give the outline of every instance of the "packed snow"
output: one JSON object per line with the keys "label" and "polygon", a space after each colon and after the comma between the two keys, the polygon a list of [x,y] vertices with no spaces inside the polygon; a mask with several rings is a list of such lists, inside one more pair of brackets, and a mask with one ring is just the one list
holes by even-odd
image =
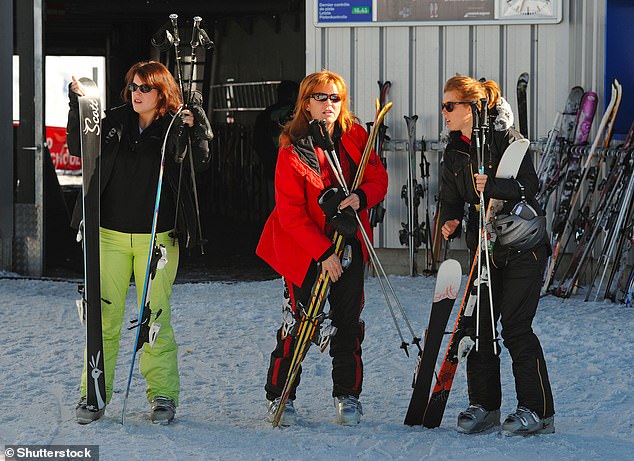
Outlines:
{"label": "packed snow", "polygon": [[[75,307],[77,292],[75,282],[25,279],[0,272],[0,310],[3,319],[0,340],[0,445],[30,444],[45,445],[99,445],[101,460],[242,460],[363,459],[367,460],[418,459],[451,460],[611,460],[632,459],[634,448],[634,349],[632,339],[634,309],[607,302],[584,302],[581,294],[567,300],[547,296],[541,302],[534,326],[545,351],[556,405],[556,434],[527,437],[503,437],[497,430],[478,435],[465,435],[455,432],[456,415],[468,405],[464,365],[459,368],[441,427],[431,430],[402,424],[409,401],[416,353],[404,354],[376,278],[366,280],[366,305],[363,316],[367,326],[363,352],[365,367],[364,389],[361,399],[365,413],[360,426],[342,427],[334,423],[334,408],[331,397],[330,357],[311,347],[305,362],[302,380],[295,406],[301,419],[299,425],[275,430],[265,419],[264,382],[275,331],[281,320],[281,280],[175,284],[172,300],[174,329],[180,346],[181,402],[173,425],[155,426],[149,420],[149,405],[145,398],[144,381],[136,368],[124,426],[120,424],[122,404],[134,335],[123,328],[113,399],[102,419],[85,427],[75,423],[74,406],[78,399],[84,335]],[[427,325],[434,278],[390,277],[417,334]],[[516,407],[509,353],[502,351],[503,416]],[[136,306],[130,289],[126,318],[136,317]]]}

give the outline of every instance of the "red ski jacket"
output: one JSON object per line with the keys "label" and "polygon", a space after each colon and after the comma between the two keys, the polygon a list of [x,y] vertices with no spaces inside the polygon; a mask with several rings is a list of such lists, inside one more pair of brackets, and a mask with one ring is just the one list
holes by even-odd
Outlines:
{"label": "red ski jacket", "polygon": [[[311,138],[303,138],[295,143],[280,147],[275,174],[275,193],[276,205],[266,223],[255,252],[284,278],[297,286],[301,286],[312,262],[326,259],[335,249],[326,230],[326,218],[318,203],[318,197],[325,188],[338,185],[327,162],[324,151],[318,147],[313,147]],[[353,191],[359,195],[361,206],[358,213],[364,227],[371,240],[372,236],[367,210],[381,201],[386,196],[388,180],[387,172],[374,150],[370,157],[359,188]],[[356,123],[349,131],[341,136],[338,149],[343,164],[346,152],[355,165],[342,165],[347,182],[351,183],[351,170],[356,170],[368,137],[367,132]],[[367,248],[362,244],[364,259],[368,258]],[[358,229],[357,238],[363,242]]]}

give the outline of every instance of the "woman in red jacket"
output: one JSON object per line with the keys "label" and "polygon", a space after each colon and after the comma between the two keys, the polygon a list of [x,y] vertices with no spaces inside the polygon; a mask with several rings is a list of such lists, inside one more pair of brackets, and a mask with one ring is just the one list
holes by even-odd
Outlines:
{"label": "woman in red jacket", "polygon": [[[352,183],[368,136],[348,107],[348,94],[345,82],[341,76],[329,71],[322,71],[306,76],[301,83],[294,116],[282,131],[275,176],[275,193],[276,205],[265,226],[256,253],[283,277],[285,287],[284,296],[285,322],[277,333],[277,345],[271,356],[265,389],[269,404],[268,415],[271,420],[276,411],[295,345],[295,337],[283,334],[298,316],[299,306],[308,306],[312,287],[319,274],[328,272],[333,283],[328,298],[330,306],[329,318],[337,333],[330,337],[330,354],[332,358],[333,397],[337,413],[337,422],[344,425],[357,424],[360,420],[362,409],[358,399],[362,389],[363,367],[361,357],[361,345],[364,335],[364,325],[360,317],[364,303],[363,284],[364,262],[367,258],[367,250],[364,245],[359,231],[346,241],[352,251],[352,261],[344,271],[332,243],[333,231],[318,203],[319,195],[329,186],[339,186],[322,148],[317,146],[309,131],[309,122],[314,119],[324,120],[332,140],[349,189]],[[360,185],[340,202],[339,210],[350,206],[357,212],[367,233],[371,236],[367,210],[382,200],[387,192],[387,174],[376,154],[372,153]],[[293,402],[299,379],[298,375],[281,419],[281,425],[290,425],[296,420]]]}

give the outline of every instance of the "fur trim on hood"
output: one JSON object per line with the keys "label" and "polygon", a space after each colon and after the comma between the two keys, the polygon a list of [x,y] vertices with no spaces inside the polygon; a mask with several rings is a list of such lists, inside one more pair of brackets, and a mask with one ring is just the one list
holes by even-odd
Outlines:
{"label": "fur trim on hood", "polygon": [[[505,100],[502,96],[493,109],[491,109],[491,115],[495,115],[495,118],[493,122],[493,127],[494,131],[505,131],[514,125],[514,115],[511,106],[506,99]],[[445,124],[439,136],[440,143],[445,149],[450,139],[450,132]]]}

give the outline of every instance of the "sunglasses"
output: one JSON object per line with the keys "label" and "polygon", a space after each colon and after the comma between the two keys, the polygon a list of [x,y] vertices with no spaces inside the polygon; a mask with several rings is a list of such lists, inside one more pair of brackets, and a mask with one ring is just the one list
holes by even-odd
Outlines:
{"label": "sunglasses", "polygon": [[309,96],[311,98],[315,99],[316,101],[323,102],[329,99],[333,102],[338,102],[342,99],[340,95],[338,94],[315,93],[314,93]]}
{"label": "sunglasses", "polygon": [[143,93],[146,94],[150,92],[155,88],[146,83],[139,85],[133,82],[132,82],[128,84],[128,88],[131,93],[135,92],[135,91],[139,90]]}
{"label": "sunglasses", "polygon": [[444,110],[449,113],[453,111],[456,104],[457,105],[468,105],[472,103],[470,102],[447,102],[441,104],[441,110]]}

